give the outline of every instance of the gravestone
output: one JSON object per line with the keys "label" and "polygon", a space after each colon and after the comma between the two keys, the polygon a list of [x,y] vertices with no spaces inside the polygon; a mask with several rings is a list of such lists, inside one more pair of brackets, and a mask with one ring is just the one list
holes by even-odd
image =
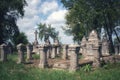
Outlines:
{"label": "gravestone", "polygon": [[86,49],[87,47],[87,59],[93,61],[93,66],[95,67],[99,67],[100,65],[100,54],[99,49],[100,45],[97,33],[94,29],[90,34],[88,40],[87,45]]}
{"label": "gravestone", "polygon": [[35,35],[35,40],[33,44],[33,51],[31,52],[36,53],[38,52],[38,47],[37,49],[38,42],[37,37],[38,33],[36,29],[34,33]]}
{"label": "gravestone", "polygon": [[83,37],[81,43],[81,47],[80,51],[81,49],[80,54],[81,52],[84,58],[85,58],[87,54],[85,53],[87,53],[86,46],[87,41],[85,37]]}
{"label": "gravestone", "polygon": [[1,56],[1,61],[3,62],[7,61],[7,51],[8,53],[7,49],[7,45],[5,44],[4,44],[0,45],[1,52],[0,50]]}
{"label": "gravestone", "polygon": [[51,58],[51,55],[52,51],[51,44],[49,40],[46,40],[45,45],[49,46],[48,47],[47,54],[47,58]]}
{"label": "gravestone", "polygon": [[57,50],[56,54],[59,55],[60,55],[60,47],[59,40],[57,39],[55,39],[54,43],[56,46],[56,52]]}
{"label": "gravestone", "polygon": [[32,46],[29,42],[26,46],[27,50],[27,59],[28,61],[32,59]]}
{"label": "gravestone", "polygon": [[62,55],[62,59],[66,60],[67,58],[68,60],[68,45],[64,45],[62,46],[63,50]]}
{"label": "gravestone", "polygon": [[68,48],[69,46],[70,59],[70,64],[69,71],[76,71],[78,68],[78,55],[80,47],[81,46],[75,45],[69,45]]}
{"label": "gravestone", "polygon": [[52,51],[51,58],[55,58],[57,55],[57,47],[54,43],[52,46]]}
{"label": "gravestone", "polygon": [[109,52],[109,41],[106,39],[108,38],[104,36],[102,40],[102,49],[101,50],[102,56],[109,56],[110,55]]}
{"label": "gravestone", "polygon": [[115,48],[115,53],[116,55],[120,55],[120,44],[115,44],[114,48],[115,46],[114,50]]}
{"label": "gravestone", "polygon": [[46,45],[39,45],[38,48],[39,48],[40,58],[39,68],[46,68],[48,65],[47,58],[47,54],[48,46]]}
{"label": "gravestone", "polygon": [[24,63],[25,62],[24,53],[24,45],[21,43],[17,45],[18,55],[18,63],[17,61],[18,65],[20,63]]}

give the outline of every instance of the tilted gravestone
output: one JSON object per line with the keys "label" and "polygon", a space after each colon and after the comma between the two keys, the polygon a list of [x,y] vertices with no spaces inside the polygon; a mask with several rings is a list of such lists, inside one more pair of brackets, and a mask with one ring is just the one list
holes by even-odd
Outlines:
{"label": "tilted gravestone", "polygon": [[7,49],[7,45],[6,44],[2,44],[1,46],[0,44],[0,50],[1,56],[0,54],[1,58],[2,63],[3,62],[7,61],[7,51],[8,53]]}
{"label": "tilted gravestone", "polygon": [[69,71],[76,71],[78,68],[78,55],[80,47],[81,46],[75,45],[69,45],[68,48],[69,46],[70,59],[70,64]]}
{"label": "tilted gravestone", "polygon": [[24,45],[21,43],[17,45],[18,55],[18,63],[17,61],[18,65],[20,63],[24,63],[25,62],[24,53]]}

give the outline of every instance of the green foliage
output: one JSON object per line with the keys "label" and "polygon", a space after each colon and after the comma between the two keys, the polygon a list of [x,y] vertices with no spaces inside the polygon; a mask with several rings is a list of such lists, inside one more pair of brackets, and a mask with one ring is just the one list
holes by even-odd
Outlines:
{"label": "green foliage", "polygon": [[19,30],[17,25],[16,22],[19,17],[23,17],[24,15],[24,9],[23,9],[26,4],[26,1],[24,0],[0,0],[0,33],[1,31],[0,36],[0,44],[7,41],[7,40],[12,38],[15,34],[19,34]]}
{"label": "green foliage", "polygon": [[17,36],[13,38],[13,41],[15,45],[19,44],[20,43],[27,44],[28,42],[28,41],[27,37],[24,32],[19,32],[21,33]]}
{"label": "green foliage", "polygon": [[[113,45],[112,38],[113,31],[114,33],[115,31],[114,29],[115,27],[120,25],[120,12],[119,14],[120,8],[120,0],[61,0],[61,1],[68,10],[68,14],[66,16],[67,21],[66,23],[68,24],[67,28],[74,37],[74,40],[78,42],[78,40],[79,42],[84,34],[87,38],[89,33],[89,32],[94,29],[97,30],[97,31],[100,37],[101,29],[102,28],[104,28],[106,33],[107,33],[108,36],[111,43],[111,45]],[[117,37],[117,34],[116,35]]]}
{"label": "green foliage", "polygon": [[8,61],[3,63],[4,62],[0,62],[0,80],[120,80],[120,75],[119,77],[120,71],[120,63],[114,64],[107,64],[108,67],[106,68],[101,68],[93,71],[87,72],[82,71],[78,71],[74,73],[70,73],[66,71],[57,70],[49,69],[42,69],[34,67],[29,66],[26,64],[16,64],[17,59],[18,55],[19,54],[13,53],[15,54],[10,54],[8,57]]}
{"label": "green foliage", "polygon": [[80,69],[85,72],[90,72],[92,69],[91,65],[89,64],[87,64]]}
{"label": "green foliage", "polygon": [[34,54],[32,55],[33,59],[40,59],[40,55],[38,54]]}
{"label": "green foliage", "polygon": [[51,25],[48,25],[48,28],[46,24],[39,23],[41,24],[37,25],[40,27],[38,27],[39,33],[39,37],[41,40],[44,39],[44,41],[49,40],[49,38],[50,36],[53,40],[57,38],[58,40],[58,35],[59,33],[54,29],[56,28],[52,28]]}

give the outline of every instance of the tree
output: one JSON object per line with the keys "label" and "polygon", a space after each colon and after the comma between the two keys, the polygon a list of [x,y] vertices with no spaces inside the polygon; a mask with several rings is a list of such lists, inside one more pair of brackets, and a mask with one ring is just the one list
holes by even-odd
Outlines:
{"label": "tree", "polygon": [[24,15],[24,9],[23,9],[26,4],[26,1],[24,0],[0,0],[0,44],[7,41],[8,39],[12,38],[15,34],[19,34],[19,30],[17,24],[16,26],[16,22],[19,17],[23,17]]}
{"label": "tree", "polygon": [[[78,33],[83,34],[80,36],[83,36],[85,34],[87,37],[89,33],[92,29],[98,30],[97,31],[100,36],[101,32],[101,28],[104,28],[105,32],[106,32],[109,39],[110,40],[111,48],[112,49],[115,49],[111,47],[114,47],[113,46],[112,36],[113,32],[117,32],[115,31],[115,27],[120,25],[120,12],[119,14],[120,8],[120,0],[61,0],[61,1],[68,10],[68,14],[66,16],[68,27],[71,31],[72,34],[74,34],[73,36],[77,38],[78,40],[76,41],[81,40],[81,37],[79,37]],[[73,32],[72,30],[73,30],[78,27],[78,25],[77,27],[78,23],[80,28],[78,28],[79,30]],[[119,34],[115,34],[116,36]],[[114,50],[112,50],[113,53]],[[74,36],[75,35],[77,36]]]}
{"label": "tree", "polygon": [[24,32],[20,32],[20,34],[14,37],[12,38],[14,39],[12,39],[15,46],[19,44],[20,43],[27,44],[28,42],[27,36],[26,36]]}
{"label": "tree", "polygon": [[56,28],[52,28],[51,25],[48,25],[48,28],[46,24],[44,24],[40,23],[38,26],[39,33],[39,37],[41,40],[44,39],[45,43],[47,39],[48,41],[50,36],[54,41],[56,38],[58,38],[58,34],[60,34],[54,29]]}

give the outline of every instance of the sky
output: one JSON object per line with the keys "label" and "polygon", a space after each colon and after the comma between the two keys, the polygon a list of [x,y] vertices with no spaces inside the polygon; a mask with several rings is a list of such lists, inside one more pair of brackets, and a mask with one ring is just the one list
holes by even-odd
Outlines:
{"label": "sky", "polygon": [[[26,0],[28,5],[29,6],[27,6],[24,8],[25,12],[25,14],[23,18],[18,20],[17,23],[21,32],[25,32],[26,36],[27,35],[29,42],[34,42],[34,32],[38,26],[36,25],[40,23],[52,24],[50,25],[56,29],[56,31],[60,31],[59,32],[60,41],[64,44],[69,44],[73,43],[72,36],[69,36],[65,35],[63,29],[62,31],[62,26],[65,26],[65,21],[66,23],[65,16],[67,12],[67,10],[65,9],[60,1],[61,0]],[[39,41],[40,43],[40,40]]]}

